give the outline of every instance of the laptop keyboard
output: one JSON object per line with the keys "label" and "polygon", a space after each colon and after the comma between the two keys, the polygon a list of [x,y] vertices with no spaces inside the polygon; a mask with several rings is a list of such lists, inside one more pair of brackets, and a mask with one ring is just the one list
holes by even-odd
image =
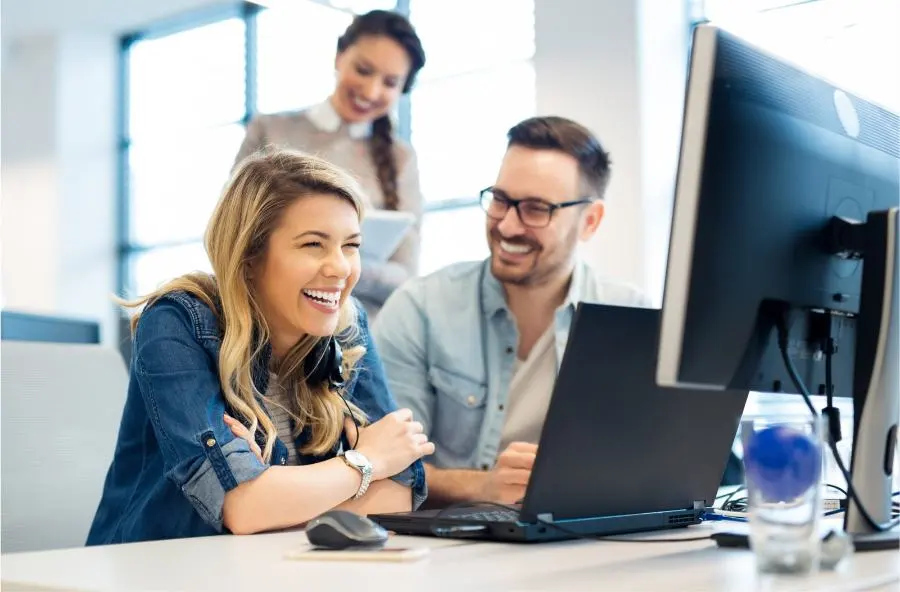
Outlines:
{"label": "laptop keyboard", "polygon": [[518,513],[511,510],[499,510],[476,511],[472,510],[465,510],[450,513],[447,517],[458,520],[480,521],[487,522],[515,522],[518,518]]}

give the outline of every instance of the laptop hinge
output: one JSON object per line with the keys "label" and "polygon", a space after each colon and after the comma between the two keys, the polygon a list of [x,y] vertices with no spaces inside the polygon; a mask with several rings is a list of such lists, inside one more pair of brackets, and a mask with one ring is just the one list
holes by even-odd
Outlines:
{"label": "laptop hinge", "polygon": [[695,500],[693,503],[693,509],[696,510],[702,510],[706,508],[707,506],[704,500],[699,501]]}
{"label": "laptop hinge", "polygon": [[554,521],[552,513],[542,513],[536,515],[537,521],[541,523],[553,523]]}

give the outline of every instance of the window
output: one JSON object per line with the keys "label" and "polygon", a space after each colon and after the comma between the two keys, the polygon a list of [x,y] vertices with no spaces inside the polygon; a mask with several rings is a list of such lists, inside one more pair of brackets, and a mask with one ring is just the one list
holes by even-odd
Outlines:
{"label": "window", "polygon": [[239,120],[244,114],[244,40],[245,22],[239,18],[230,18],[222,21],[161,37],[134,41],[128,51],[129,90],[129,110],[128,133],[132,139],[156,135],[164,135],[174,129],[198,129]]}
{"label": "window", "polygon": [[180,245],[159,247],[143,251],[134,255],[132,264],[134,271],[133,288],[135,294],[142,295],[146,294],[157,288],[159,284],[179,274],[194,270],[211,272],[211,267],[202,242],[190,242]]}
{"label": "window", "polygon": [[244,135],[244,127],[237,123],[196,131],[172,130],[178,137],[161,137],[134,143],[128,153],[131,185],[130,236],[137,245],[148,246],[200,239]]}
{"label": "window", "polygon": [[414,91],[412,97],[411,138],[418,153],[426,156],[419,160],[422,189],[427,203],[436,204],[449,199],[467,198],[476,199],[479,191],[493,182],[506,147],[506,133],[511,126],[535,113],[535,72],[530,62],[518,62],[500,68],[479,70],[429,82]]}
{"label": "window", "polygon": [[121,155],[127,217],[123,230],[123,294],[130,296],[144,294],[175,275],[208,266],[201,242],[203,232],[222,185],[225,181],[244,132],[241,122],[245,114],[245,19],[233,17],[156,37],[138,38],[127,42],[123,56],[127,73],[127,114]]}
{"label": "window", "polygon": [[479,207],[468,206],[431,211],[424,216],[421,234],[428,239],[422,241],[421,258],[432,270],[457,262],[482,259],[487,255],[486,232],[486,221],[484,211]]}
{"label": "window", "polygon": [[[336,49],[336,41],[350,23],[352,16],[348,13],[307,1],[301,1],[289,9],[276,9],[263,11],[257,18],[257,111],[264,113],[300,109],[320,101],[331,92],[334,82],[334,66],[333,59]],[[315,59],[301,59],[301,56],[314,56]]]}
{"label": "window", "polygon": [[800,2],[796,0],[757,0],[750,2],[742,0],[705,0],[701,17],[716,23],[805,68],[824,76],[845,89],[894,110],[900,110],[900,53],[900,36],[896,36],[896,23],[900,21],[900,4],[895,0],[820,0]]}
{"label": "window", "polygon": [[[484,232],[484,215],[477,204],[477,192],[494,181],[505,147],[505,136],[508,129],[519,121],[535,114],[536,108],[535,74],[532,59],[535,51],[534,4],[532,0],[494,0],[490,2],[467,0],[446,3],[429,0],[410,0],[410,19],[424,43],[428,61],[411,95],[410,138],[419,156],[420,176],[426,207],[422,233],[420,272],[427,273],[455,261],[483,258],[488,253]],[[465,40],[461,42],[460,31],[465,31]]]}

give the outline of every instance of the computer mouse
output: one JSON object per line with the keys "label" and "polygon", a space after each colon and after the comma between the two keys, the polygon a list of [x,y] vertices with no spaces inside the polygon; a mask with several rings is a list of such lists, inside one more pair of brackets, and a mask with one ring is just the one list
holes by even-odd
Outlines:
{"label": "computer mouse", "polygon": [[384,545],[388,538],[388,533],[384,528],[368,518],[346,510],[330,510],[307,522],[305,530],[308,540],[313,546],[331,549],[343,549],[353,547],[379,547]]}

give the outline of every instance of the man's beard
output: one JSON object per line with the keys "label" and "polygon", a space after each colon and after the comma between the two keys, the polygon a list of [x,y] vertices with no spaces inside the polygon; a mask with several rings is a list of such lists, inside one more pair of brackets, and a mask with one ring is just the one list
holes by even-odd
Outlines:
{"label": "man's beard", "polygon": [[[491,270],[496,279],[502,283],[519,286],[540,285],[556,274],[565,264],[564,260],[557,261],[555,255],[561,249],[565,249],[565,244],[558,245],[556,249],[547,252],[540,243],[528,237],[517,237],[513,239],[506,239],[494,228],[490,231],[491,243],[493,247],[491,258]],[[519,245],[531,247],[532,251],[527,255],[533,259],[527,268],[511,270],[496,260],[498,256],[498,251],[503,251],[499,244],[501,240],[512,245]]]}

